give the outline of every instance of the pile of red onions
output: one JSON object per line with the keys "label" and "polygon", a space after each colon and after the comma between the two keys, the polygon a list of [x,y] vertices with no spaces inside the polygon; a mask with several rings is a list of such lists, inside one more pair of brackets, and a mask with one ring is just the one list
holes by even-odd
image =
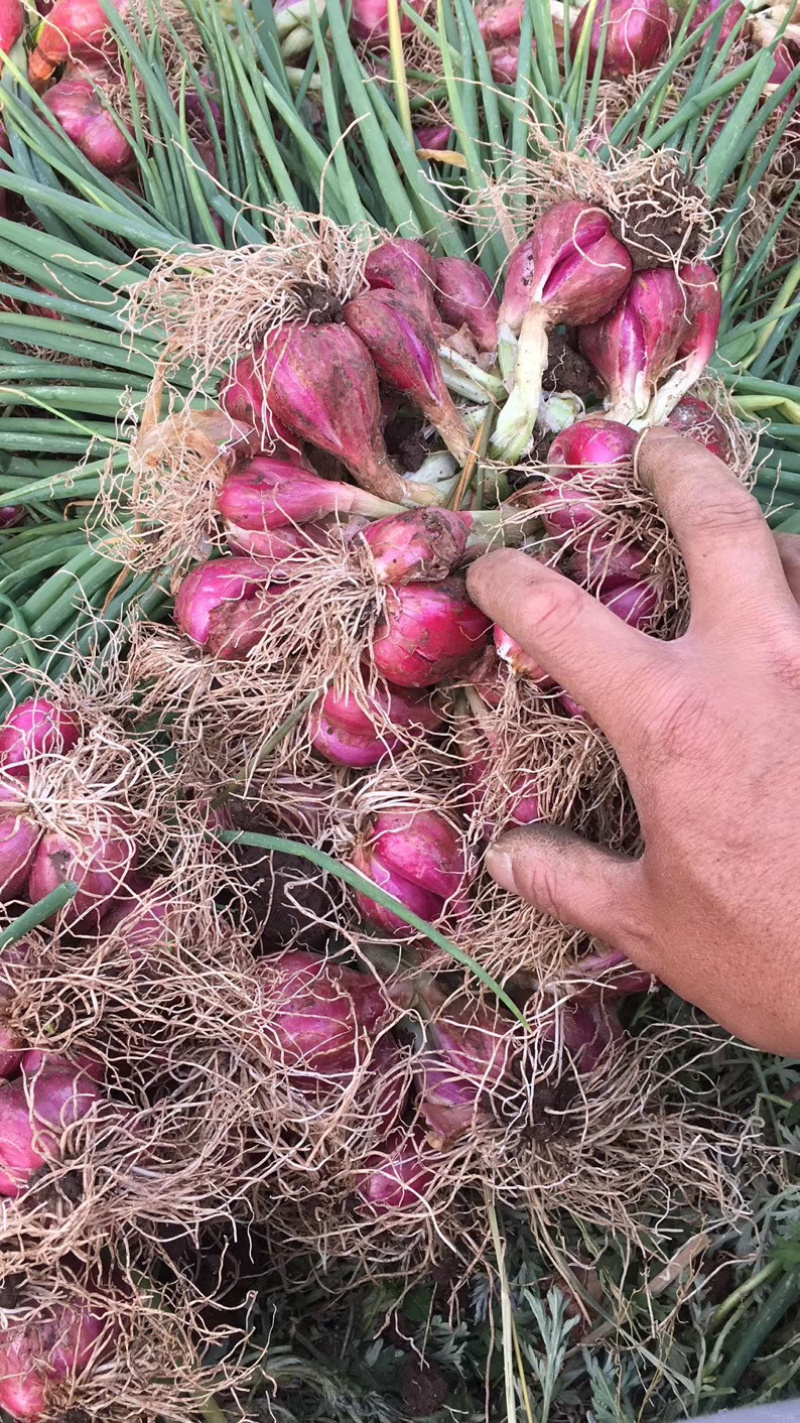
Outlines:
{"label": "pile of red onions", "polygon": [[137,864],[138,850],[130,830],[118,816],[106,815],[103,830],[46,829],[36,814],[36,777],[49,759],[68,755],[78,744],[84,731],[80,720],[70,709],[38,695],[17,705],[0,728],[0,901],[9,902],[22,898],[33,904],[70,880],[77,885],[77,892],[62,911],[62,922],[82,931],[96,928],[109,907],[127,894],[128,881]]}

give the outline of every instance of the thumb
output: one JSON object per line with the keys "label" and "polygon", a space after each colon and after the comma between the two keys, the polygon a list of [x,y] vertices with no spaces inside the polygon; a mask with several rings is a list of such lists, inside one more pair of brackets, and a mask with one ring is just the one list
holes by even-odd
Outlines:
{"label": "thumb", "polygon": [[505,832],[487,851],[486,865],[493,878],[504,888],[521,896],[541,911],[626,953],[638,966],[649,970],[654,950],[651,945],[645,883],[639,862],[591,843],[563,828],[542,823]]}

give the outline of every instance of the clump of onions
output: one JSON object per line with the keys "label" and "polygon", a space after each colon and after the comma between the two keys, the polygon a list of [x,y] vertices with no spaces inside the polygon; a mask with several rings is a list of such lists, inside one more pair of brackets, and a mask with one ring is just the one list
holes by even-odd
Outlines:
{"label": "clump of onions", "polygon": [[377,374],[370,352],[354,331],[343,323],[281,327],[266,344],[263,355],[264,376],[271,409],[295,436],[339,458],[359,485],[380,497],[402,505],[435,502],[420,485],[412,490],[392,466],[381,433],[381,408]]}
{"label": "clump of onions", "polygon": [[733,447],[729,433],[722,419],[708,403],[697,397],[686,394],[675,407],[666,422],[669,427],[699,442],[708,450],[726,463],[730,463],[733,457]]}
{"label": "clump of onions", "polygon": [[457,329],[465,325],[480,351],[491,352],[497,350],[499,304],[491,281],[477,264],[462,258],[444,257],[433,262],[433,279],[435,283],[435,297],[438,310],[448,326]]}
{"label": "clump of onions", "polygon": [[409,1130],[397,1129],[378,1150],[369,1154],[359,1172],[358,1194],[362,1202],[373,1214],[382,1215],[396,1211],[409,1212],[417,1210],[428,1202],[436,1182],[436,1170],[432,1155],[421,1133],[415,1129]]}
{"label": "clump of onions", "polygon": [[361,514],[375,519],[393,512],[398,507],[353,485],[326,479],[271,456],[263,455],[251,459],[246,465],[237,467],[226,477],[218,496],[218,510],[235,527],[256,531],[273,530],[288,524],[302,524],[332,514]]}
{"label": "clump of onions", "polygon": [[55,1055],[35,1054],[29,1071],[13,1081],[0,1082],[0,1196],[17,1197],[24,1191],[37,1171],[48,1161],[57,1162],[63,1158],[63,1135],[66,1129],[83,1120],[103,1097],[102,1090],[90,1072]]}
{"label": "clump of onions", "polygon": [[436,338],[430,324],[411,301],[394,291],[377,290],[363,293],[346,304],[343,315],[348,328],[359,338],[370,352],[380,377],[412,400],[438,430],[449,449],[461,464],[466,460],[471,442],[468,430],[447,389],[438,356]]}
{"label": "clump of onions", "polygon": [[269,583],[274,574],[271,566],[253,559],[232,555],[197,565],[181,582],[175,601],[174,616],[179,629],[197,645],[223,660],[237,660],[244,657],[263,637],[268,617],[259,594]]}
{"label": "clump of onions", "polygon": [[441,509],[425,509],[380,519],[363,529],[359,535],[369,548],[371,564],[379,582],[394,585],[415,582],[433,582],[445,579],[461,562],[466,551],[471,521],[470,516]]}
{"label": "clump of onions", "polygon": [[486,642],[492,626],[491,621],[469,600],[465,580],[458,575],[435,584],[418,583],[393,587],[388,591],[384,614],[376,630],[372,648],[372,659],[378,671],[388,680],[404,687],[428,687],[462,672]]}
{"label": "clump of onions", "polygon": [[293,950],[275,959],[262,960],[257,966],[261,996],[260,1004],[262,1029],[285,1066],[301,1073],[298,1084],[302,1089],[306,1084],[305,1074],[332,1079],[350,1079],[363,1055],[364,1046],[379,1029],[388,1016],[390,1004],[381,985],[373,978],[338,963],[303,950]]}
{"label": "clump of onions", "polygon": [[434,296],[435,264],[426,248],[417,240],[398,238],[391,238],[369,253],[365,262],[364,276],[371,290],[393,290],[415,305],[435,336],[440,335],[441,323]]}
{"label": "clump of onions", "polygon": [[601,377],[608,392],[606,404],[610,417],[625,423],[645,415],[660,382],[673,365],[689,330],[684,293],[680,281],[671,268],[658,268],[638,272],[613,310],[593,324],[583,326],[580,333],[581,350]]}
{"label": "clump of onions", "polygon": [[396,754],[411,739],[417,739],[441,724],[442,715],[432,704],[429,694],[380,682],[368,692],[365,687],[360,697],[330,689],[309,713],[308,722],[309,739],[314,749],[336,764],[358,770],[377,765],[386,757]]}
{"label": "clump of onions", "polygon": [[708,265],[700,263],[682,265],[678,273],[684,294],[688,327],[683,335],[677,353],[680,364],[656,393],[647,414],[647,424],[662,424],[672,411],[703,373],[715,350],[722,312],[722,294],[716,275]]}
{"label": "clump of onions", "polygon": [[8,1327],[0,1336],[0,1406],[15,1419],[39,1423],[61,1411],[60,1399],[72,1396],[72,1386],[80,1377],[85,1377],[98,1362],[118,1331],[110,1315],[98,1307],[85,1304],[53,1304],[46,1310],[37,1310],[28,1321],[11,1317]]}
{"label": "clump of onions", "polygon": [[602,209],[583,202],[570,201],[555,205],[538,219],[531,233],[512,255],[499,315],[499,330],[507,345],[519,333],[513,389],[498,419],[492,443],[492,453],[511,462],[517,461],[530,442],[539,408],[543,374],[548,362],[548,330],[561,323],[582,326],[599,319],[611,309],[629,285],[633,265],[626,247],[613,235],[610,216]]}
{"label": "clump of onions", "polygon": [[[29,77],[32,83],[41,83],[51,78],[56,69],[67,60],[89,60],[103,57],[111,26],[100,0],[57,0],[39,28],[36,46],[29,58]],[[129,8],[130,0],[112,0],[113,8],[123,16]]]}
{"label": "clump of onions", "polygon": [[[352,36],[370,49],[381,49],[387,47],[389,39],[388,0],[353,0],[350,12],[349,30]],[[399,17],[401,34],[411,34],[414,29],[413,21],[400,10]],[[413,8],[420,13],[424,7],[424,0],[409,0]]]}
{"label": "clump of onions", "polygon": [[[592,76],[599,59],[601,43],[605,35],[605,47],[602,60],[602,75],[606,78],[621,78],[654,66],[669,44],[671,29],[669,0],[609,0],[607,9],[605,0],[597,0],[588,45],[588,74]],[[570,52],[574,62],[587,21],[588,6],[579,11],[570,35]]]}
{"label": "clump of onions", "polygon": [[125,895],[127,878],[136,867],[139,849],[128,829],[117,819],[110,819],[103,834],[92,831],[65,833],[55,830],[47,831],[41,839],[32,862],[28,882],[28,896],[33,904],[70,880],[77,884],[78,891],[61,912],[65,923],[82,929],[97,928],[103,916],[116,901]]}
{"label": "clump of onions", "polygon": [[0,726],[0,765],[7,772],[17,775],[26,775],[34,763],[46,757],[66,754],[76,746],[82,733],[81,722],[76,714],[44,697],[36,696],[19,703]]}
{"label": "clump of onions", "polygon": [[86,78],[64,78],[47,92],[43,100],[47,107],[75,145],[99,171],[110,177],[117,177],[131,165],[134,155],[132,147],[110,108],[106,105],[96,85]]}
{"label": "clump of onions", "polygon": [[[424,810],[389,809],[377,813],[360,839],[352,856],[353,865],[364,875],[423,919],[433,923],[445,916],[456,921],[466,916],[470,909],[469,889],[476,873],[476,865],[464,842],[463,832],[439,812]],[[390,934],[411,934],[416,932],[392,910],[378,903],[362,891],[356,891],[356,898],[361,914],[376,927]]]}
{"label": "clump of onions", "polygon": [[32,816],[23,802],[22,790],[7,782],[0,782],[0,901],[7,902],[14,899],[26,884],[42,833],[41,827]]}

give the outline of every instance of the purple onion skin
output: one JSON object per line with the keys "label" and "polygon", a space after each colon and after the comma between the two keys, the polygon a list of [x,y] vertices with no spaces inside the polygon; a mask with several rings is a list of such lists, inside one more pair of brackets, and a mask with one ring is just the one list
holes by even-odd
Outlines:
{"label": "purple onion skin", "polygon": [[441,316],[448,325],[457,329],[466,324],[479,350],[489,352],[496,351],[498,338],[497,327],[499,304],[490,279],[475,263],[462,258],[441,258],[434,261],[435,300]]}
{"label": "purple onion skin", "polygon": [[348,302],[343,311],[343,316],[349,330],[355,334],[369,351],[381,378],[412,400],[439,429],[451,449],[460,457],[466,457],[470,443],[463,422],[447,390],[438,354],[434,330],[415,304],[393,290],[369,291]]}
{"label": "purple onion skin", "polygon": [[577,539],[570,561],[570,577],[592,592],[613,589],[621,585],[639,582],[651,572],[652,565],[646,549],[638,544],[619,545],[611,538],[605,535],[596,534]]}
{"label": "purple onion skin", "polygon": [[371,290],[391,290],[402,296],[405,301],[415,305],[435,336],[441,335],[442,324],[435,299],[435,264],[427,250],[421,243],[410,239],[392,238],[370,252],[366,260],[364,276]]}
{"label": "purple onion skin", "polygon": [[6,1025],[0,1023],[0,1078],[9,1079],[16,1074],[21,1064],[25,1049],[19,1035]]}
{"label": "purple onion skin", "polygon": [[578,421],[557,435],[551,444],[548,454],[548,464],[552,471],[563,479],[579,474],[588,475],[595,471],[623,471],[633,456],[638,439],[637,433],[624,424],[599,416],[591,416]]}
{"label": "purple onion skin", "polygon": [[397,585],[413,582],[434,582],[448,577],[463,559],[466,550],[471,521],[470,517],[442,509],[426,509],[377,520],[363,530],[361,536],[369,548],[372,566],[380,583]]}
{"label": "purple onion skin", "polygon": [[420,126],[414,129],[415,144],[418,148],[432,152],[446,152],[450,145],[450,141],[455,131],[449,123],[436,126]]}
{"label": "purple onion skin", "polygon": [[110,1344],[117,1330],[110,1319],[86,1306],[56,1305],[45,1318],[39,1314],[29,1322],[13,1322],[0,1339],[0,1405],[11,1417],[30,1423],[43,1423],[58,1411],[58,1393],[63,1385],[84,1375],[98,1360],[106,1344]]}
{"label": "purple onion skin", "polygon": [[652,583],[647,581],[619,583],[612,587],[603,587],[599,593],[599,600],[625,622],[641,631],[650,627],[658,611],[658,594]]}
{"label": "purple onion skin", "polygon": [[222,408],[229,417],[250,431],[249,443],[253,455],[263,454],[300,468],[309,469],[309,465],[298,446],[298,438],[274,416],[266,403],[264,383],[257,369],[259,362],[259,351],[240,358],[234,365],[229,374],[219,382],[218,397]]}
{"label": "purple onion skin", "polygon": [[394,588],[388,598],[384,616],[377,630],[372,649],[373,663],[383,677],[403,687],[423,687],[432,686],[463,671],[475,655],[485,646],[492,627],[490,620],[476,608],[467,595],[465,581],[459,577],[452,577],[437,584],[415,584]]}
{"label": "purple onion skin", "polygon": [[[508,43],[495,45],[489,48],[488,53],[493,78],[496,83],[511,86],[517,83],[519,64],[519,43],[513,41]],[[536,44],[534,39],[532,46],[532,55],[536,54]]]}
{"label": "purple onion skin", "polygon": [[271,578],[271,566],[249,558],[230,556],[197,565],[182,581],[175,600],[174,617],[180,630],[199,646],[215,650],[215,625],[226,608],[252,598]]}
{"label": "purple onion skin", "polygon": [[120,824],[116,824],[102,837],[87,833],[67,837],[56,831],[47,831],[38,845],[31,867],[28,882],[28,896],[32,904],[70,880],[78,884],[78,892],[61,912],[65,923],[82,931],[96,931],[103,916],[117,900],[125,895],[127,878],[136,867],[138,850],[132,838]]}
{"label": "purple onion skin", "polygon": [[665,422],[669,427],[699,442],[710,452],[725,463],[730,464],[733,457],[733,449],[730,437],[724,423],[711,406],[704,401],[692,395],[685,395]]}
{"label": "purple onion skin", "polygon": [[405,485],[391,465],[381,434],[381,405],[377,374],[368,348],[347,325],[285,326],[273,335],[264,352],[270,407],[294,436],[339,458],[358,484],[377,495],[400,503],[405,495]]}
{"label": "purple onion skin", "polygon": [[22,802],[21,791],[6,782],[0,784],[0,808],[0,901],[5,903],[12,900],[24,889],[43,830],[30,815]]}
{"label": "purple onion skin", "polygon": [[[746,14],[745,7],[737,0],[732,0],[725,10],[717,43],[717,49],[722,48],[742,16]],[[722,0],[700,0],[689,22],[688,33],[692,32],[721,9]],[[708,44],[713,28],[713,24],[704,34],[703,44]]]}
{"label": "purple onion skin", "polygon": [[381,1215],[398,1211],[403,1213],[417,1211],[428,1201],[436,1182],[436,1173],[423,1137],[417,1132],[398,1130],[392,1134],[381,1148],[368,1156],[360,1174],[358,1194],[365,1207],[374,1214]]}
{"label": "purple onion skin", "polygon": [[580,333],[580,349],[597,371],[607,388],[613,406],[631,417],[645,412],[658,384],[674,363],[689,329],[684,291],[672,268],[655,268],[637,273],[615,307],[600,319],[583,327]]}
{"label": "purple onion skin", "polygon": [[35,1172],[48,1160],[59,1161],[62,1156],[61,1137],[65,1129],[83,1119],[104,1096],[96,1081],[78,1067],[57,1062],[23,1078],[0,1084],[0,1196],[17,1197],[25,1190]]}
{"label": "purple onion skin", "polygon": [[552,682],[550,676],[531,654],[527,653],[518,642],[496,624],[493,629],[493,639],[499,658],[509,666],[513,672],[545,687]]}
{"label": "purple onion skin", "polygon": [[[388,0],[353,0],[350,15],[349,29],[352,37],[361,43],[368,49],[385,49],[389,42]],[[414,28],[413,22],[401,11],[399,16],[401,34],[411,34]],[[411,0],[414,9],[421,11],[423,7],[423,0]]]}
{"label": "purple onion skin", "polygon": [[[441,919],[444,914],[457,920],[469,913],[469,886],[476,873],[475,863],[465,850],[462,837],[447,820],[435,811],[382,811],[374,817],[368,837],[358,846],[353,856],[353,864],[377,885],[396,897],[411,910],[428,921]],[[379,928],[389,933],[410,934],[414,930],[391,910],[379,904],[358,890],[356,897],[362,915]]]}
{"label": "purple onion skin", "polygon": [[8,505],[4,506],[0,506],[0,530],[10,528],[19,525],[25,520],[28,511],[26,505]]}
{"label": "purple onion skin", "polygon": [[75,713],[43,697],[35,697],[19,703],[0,726],[0,767],[14,775],[27,776],[32,764],[51,755],[58,756],[66,754],[76,746],[82,734],[81,722]]}
{"label": "purple onion skin", "polygon": [[295,950],[261,962],[257,965],[262,992],[262,1009],[265,1029],[282,1063],[290,1069],[300,1071],[299,1085],[302,1091],[307,1084],[305,1074],[318,1074],[326,1079],[343,1080],[350,1078],[356,1069],[363,1036],[370,1037],[378,1030],[388,1014],[389,1004],[380,985],[366,975],[302,950]]}
{"label": "purple onion skin", "polygon": [[218,497],[218,508],[223,517],[239,527],[256,531],[278,529],[288,524],[308,522],[336,512],[349,512],[356,494],[352,486],[328,480],[283,461],[261,455],[249,461],[245,467],[238,467],[225,479]]}
{"label": "purple onion skin", "polygon": [[481,0],[475,10],[481,32],[487,47],[497,41],[502,41],[518,38],[520,34],[522,18],[524,11],[524,0]]}
{"label": "purple onion skin", "polygon": [[66,133],[93,166],[107,176],[114,178],[123,173],[134,161],[133,151],[124,134],[117,124],[113,115],[104,105],[95,87],[88,79],[63,79],[45,94],[44,102]]}
{"label": "purple onion skin", "polygon": [[363,710],[355,696],[330,689],[310,713],[308,726],[311,743],[317,751],[336,764],[362,769],[379,764],[385,757],[396,753],[409,739],[421,736],[440,725],[443,716],[432,705],[428,694],[383,683],[362,698],[373,711],[372,717]]}
{"label": "purple onion skin", "polygon": [[[669,45],[671,29],[671,12],[667,0],[611,0],[606,16],[605,4],[597,4],[589,42],[588,73],[592,76],[598,61],[602,32],[606,30],[606,41],[602,64],[602,73],[604,78],[621,78],[654,66]],[[587,19],[588,10],[584,8],[579,13],[570,34],[570,50],[573,60]]]}
{"label": "purple onion skin", "polygon": [[499,319],[517,331],[530,306],[536,304],[546,307],[548,327],[563,323],[582,326],[595,321],[608,312],[627,288],[632,272],[632,262],[626,247],[612,233],[610,216],[603,210],[584,202],[568,201],[552,206],[537,219],[529,239],[525,239],[511,258]]}

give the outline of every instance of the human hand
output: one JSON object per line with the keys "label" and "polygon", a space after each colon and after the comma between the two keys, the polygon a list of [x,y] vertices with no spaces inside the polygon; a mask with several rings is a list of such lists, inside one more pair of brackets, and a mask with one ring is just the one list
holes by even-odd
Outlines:
{"label": "human hand", "polygon": [[475,602],[543,665],[596,720],[618,752],[638,810],[645,846],[642,858],[634,860],[542,823],[503,834],[487,854],[487,867],[498,882],[560,920],[617,948],[732,1032],[761,1049],[800,1057],[800,539],[773,537],[754,498],[739,485],[725,465],[694,441],[659,428],[645,435],[637,450],[640,481],[652,490],[680,545],[689,572],[691,624],[681,639],[665,643],[637,631],[560,573],[513,549],[487,554],[470,568],[467,585]]}

